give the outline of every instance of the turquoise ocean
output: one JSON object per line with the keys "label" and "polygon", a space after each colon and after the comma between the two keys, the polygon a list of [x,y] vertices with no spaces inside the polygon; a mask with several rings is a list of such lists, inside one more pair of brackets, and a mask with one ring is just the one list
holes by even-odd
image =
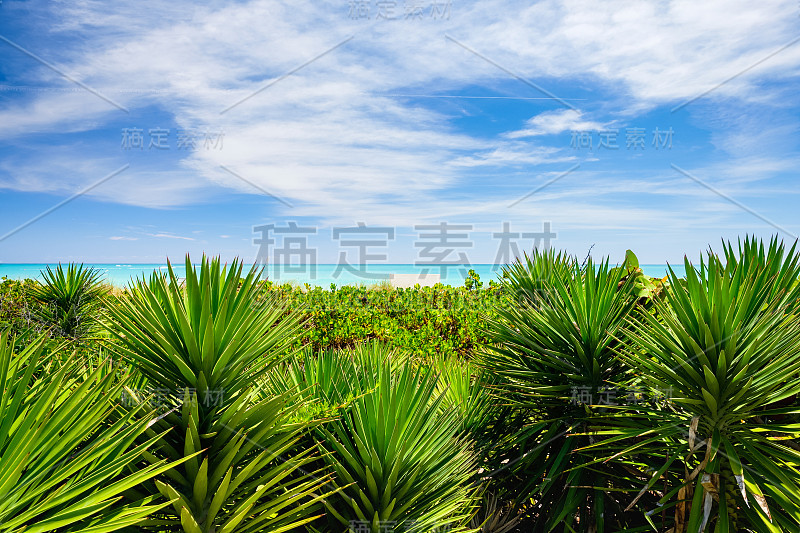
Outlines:
{"label": "turquoise ocean", "polygon": [[[422,272],[426,267],[409,264],[371,264],[363,266],[353,265],[349,269],[337,269],[338,264],[317,264],[300,266],[277,268],[271,264],[266,271],[267,278],[277,283],[307,284],[328,288],[331,284],[342,285],[374,284],[388,279],[390,274],[416,274]],[[86,264],[89,266],[98,269],[107,283],[120,287],[127,285],[132,279],[150,276],[154,270],[166,271],[166,266],[162,264]],[[485,284],[490,280],[497,280],[501,272],[501,266],[488,264],[478,264],[465,267],[457,266],[447,266],[446,275],[441,277],[441,283],[454,286],[464,285],[465,269],[474,269]],[[14,279],[18,280],[27,278],[41,280],[41,272],[49,265],[45,264],[0,264],[0,278]],[[643,272],[648,276],[663,277],[667,271],[666,265],[642,265]],[[173,265],[177,277],[184,277],[185,269],[183,264]],[[682,264],[672,266],[677,274],[683,276],[685,272]],[[440,267],[428,268],[431,273],[441,273]]]}

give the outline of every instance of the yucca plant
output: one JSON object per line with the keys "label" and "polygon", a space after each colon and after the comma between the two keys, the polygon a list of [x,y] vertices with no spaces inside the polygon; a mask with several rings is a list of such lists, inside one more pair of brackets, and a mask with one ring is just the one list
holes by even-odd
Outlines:
{"label": "yucca plant", "polygon": [[287,309],[285,304],[260,293],[256,268],[242,276],[242,262],[234,261],[229,268],[204,257],[196,269],[187,255],[185,283],[180,283],[169,264],[167,276],[151,276],[149,282],[140,279],[127,297],[121,298],[111,310],[113,331],[123,347],[123,353],[148,380],[148,391],[127,391],[136,400],[155,394],[166,412],[152,429],[175,428],[158,442],[158,449],[149,458],[165,456],[175,458],[202,452],[154,483],[159,491],[175,501],[174,512],[161,514],[151,527],[159,531],[184,531],[188,533],[287,531],[313,520],[322,494],[318,493],[326,478],[303,468],[312,461],[311,450],[297,451],[293,448],[309,424],[295,420],[295,414],[300,407],[296,393],[262,397],[255,391],[265,374],[286,357],[286,350],[298,328],[297,314]]}
{"label": "yucca plant", "polygon": [[335,475],[332,483],[341,490],[325,501],[330,514],[329,531],[340,531],[382,533],[388,531],[416,533],[428,533],[438,531],[463,531],[473,511],[475,491],[470,481],[475,469],[475,460],[466,441],[459,438],[460,422],[456,411],[441,411],[443,396],[436,393],[437,381],[436,376],[406,364],[394,376],[388,364],[382,364],[371,391],[356,398],[329,427],[321,427],[321,446],[329,452],[325,457]]}
{"label": "yucca plant", "polygon": [[[660,505],[674,514],[674,532],[726,531],[787,532],[800,530],[800,454],[795,440],[800,436],[800,427],[785,417],[798,412],[797,406],[774,407],[784,400],[800,393],[800,326],[796,314],[796,283],[800,268],[794,245],[787,253],[783,245],[772,244],[766,249],[750,240],[736,253],[730,245],[725,246],[726,263],[710,251],[697,270],[687,259],[685,284],[670,267],[671,288],[665,301],[656,303],[656,313],[641,313],[631,333],[633,345],[627,358],[653,390],[671,390],[672,408],[649,412],[647,428],[621,432],[638,440],[633,447],[662,456],[663,464],[643,490],[668,482],[668,489],[663,490]],[[679,464],[680,470],[670,475],[671,463]]]}
{"label": "yucca plant", "polygon": [[515,530],[519,526],[520,518],[514,507],[507,502],[503,502],[495,495],[491,493],[482,493],[480,499],[480,508],[477,514],[471,519],[470,526],[473,529],[481,533],[509,533]]}
{"label": "yucca plant", "polygon": [[490,393],[496,381],[490,374],[472,362],[451,358],[440,358],[434,360],[431,366],[431,370],[438,375],[437,386],[437,394],[442,396],[442,408],[446,410],[457,410],[461,422],[462,430],[474,440],[484,438],[488,439],[497,438],[498,434],[493,427],[503,411]]}
{"label": "yucca plant", "polygon": [[[530,505],[534,523],[528,526],[533,531],[602,531],[606,528],[619,530],[628,524],[617,494],[634,486],[629,473],[618,465],[593,463],[595,457],[577,451],[592,443],[597,436],[592,434],[593,420],[607,415],[608,405],[618,403],[618,388],[627,382],[629,373],[617,353],[623,328],[635,301],[630,279],[623,283],[624,270],[610,268],[607,260],[595,265],[590,259],[585,268],[552,253],[511,272],[505,282],[515,287],[534,286],[543,272],[562,272],[546,279],[538,289],[541,297],[499,310],[499,318],[488,323],[488,332],[494,344],[481,355],[481,363],[489,373],[501,379],[495,391],[499,401],[514,403],[518,411],[528,418],[528,426],[517,435],[515,453],[504,469],[514,476],[508,483],[518,483],[519,501]],[[571,265],[567,276],[561,268],[564,263]]]}
{"label": "yucca plant", "polygon": [[577,265],[577,260],[564,252],[557,252],[553,249],[541,250],[534,248],[530,257],[526,252],[523,258],[518,258],[512,263],[502,268],[502,280],[504,288],[518,305],[528,304],[530,305],[551,296],[552,287],[558,284],[562,284],[572,276]]}
{"label": "yucca plant", "polygon": [[[431,371],[438,375],[437,386],[437,394],[442,396],[441,409],[446,410],[456,410],[460,423],[460,428],[464,436],[470,440],[480,467],[475,474],[475,482],[490,486],[494,480],[486,478],[484,474],[502,467],[504,460],[509,459],[504,453],[509,439],[514,437],[525,426],[524,419],[515,409],[511,401],[499,400],[495,394],[500,386],[500,379],[474,362],[450,358],[438,357],[431,365]],[[496,493],[504,492],[500,487],[496,487]]]}
{"label": "yucca plant", "polygon": [[126,381],[116,379],[115,373],[98,368],[83,379],[84,373],[75,357],[56,357],[56,351],[45,350],[46,338],[40,337],[26,346],[18,346],[15,340],[6,333],[0,335],[0,512],[0,532],[16,533],[73,532],[100,533],[114,531],[140,523],[171,502],[150,496],[133,501],[123,499],[123,494],[174,465],[159,461],[143,469],[133,467],[159,435],[135,446],[134,440],[143,434],[150,420],[133,411],[117,416],[118,408],[112,400],[120,391]]}
{"label": "yucca plant", "polygon": [[101,282],[101,273],[96,269],[70,263],[65,268],[59,263],[54,271],[48,266],[41,273],[44,281],[33,289],[32,295],[39,305],[37,316],[44,325],[51,328],[56,335],[79,340],[89,334],[98,323],[97,316],[106,289]]}
{"label": "yucca plant", "polygon": [[727,274],[732,275],[737,271],[766,272],[766,276],[771,278],[770,289],[771,293],[770,298],[780,297],[784,298],[787,306],[787,312],[796,312],[800,303],[800,284],[797,279],[798,263],[797,241],[787,251],[785,243],[776,236],[772,237],[766,247],[763,241],[747,235],[743,243],[740,239],[735,250],[732,243],[723,241],[722,245]]}
{"label": "yucca plant", "polygon": [[326,349],[315,353],[311,346],[306,346],[300,354],[281,365],[268,374],[261,389],[262,394],[299,394],[306,406],[313,409],[315,406],[333,412],[345,406],[355,398],[374,389],[380,368],[387,364],[393,372],[407,359],[406,355],[381,342],[375,341],[357,344],[353,349]]}
{"label": "yucca plant", "polygon": [[433,361],[430,369],[438,375],[436,396],[442,395],[441,409],[454,410],[458,413],[461,433],[471,442],[478,466],[473,475],[473,482],[481,487],[480,504],[477,514],[471,519],[470,526],[486,533],[502,533],[514,529],[519,522],[518,510],[514,504],[514,496],[505,483],[504,477],[492,478],[487,473],[503,469],[507,444],[523,426],[511,405],[498,401],[493,392],[499,380],[473,362],[441,357]]}

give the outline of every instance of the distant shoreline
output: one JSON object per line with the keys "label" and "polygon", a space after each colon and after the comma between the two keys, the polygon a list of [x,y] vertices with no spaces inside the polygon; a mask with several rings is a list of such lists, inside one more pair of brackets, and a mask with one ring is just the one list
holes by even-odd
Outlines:
{"label": "distant shoreline", "polygon": [[[390,274],[419,274],[426,267],[421,265],[407,264],[386,264],[350,265],[355,272],[351,272],[345,268],[336,273],[338,264],[315,264],[314,276],[312,276],[312,265],[294,266],[295,271],[283,270],[276,273],[270,264],[266,278],[278,284],[289,283],[301,286],[305,284],[328,288],[332,283],[338,286],[349,285],[370,285],[388,282]],[[99,269],[102,273],[105,282],[116,287],[122,287],[128,284],[131,279],[149,275],[155,270],[166,270],[166,264],[138,263],[86,263],[86,266]],[[463,285],[467,270],[474,269],[484,284],[499,279],[500,266],[491,264],[474,264],[462,266],[448,266],[440,281],[443,285],[458,286]],[[0,268],[0,277],[17,280],[28,279],[41,279],[40,272],[48,266],[52,268],[58,263],[1,263]],[[653,277],[663,277],[667,272],[667,266],[663,264],[640,265],[645,275]],[[173,263],[173,269],[178,277],[184,277],[184,263]],[[683,264],[672,265],[678,275],[685,275]],[[440,273],[440,267],[428,266],[429,272]],[[363,270],[366,274],[362,276],[359,270]]]}

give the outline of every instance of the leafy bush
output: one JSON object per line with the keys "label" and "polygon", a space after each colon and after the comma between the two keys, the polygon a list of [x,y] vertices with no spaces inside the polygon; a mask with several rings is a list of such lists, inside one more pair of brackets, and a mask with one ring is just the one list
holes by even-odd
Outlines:
{"label": "leafy bush", "polygon": [[34,280],[27,279],[18,281],[2,277],[0,281],[0,330],[10,330],[18,334],[26,331],[34,327],[33,307],[34,303],[31,296],[32,291],[36,284]]}
{"label": "leafy bush", "polygon": [[352,347],[365,340],[379,340],[419,358],[428,359],[438,356],[472,357],[476,348],[488,341],[482,326],[484,318],[495,314],[498,306],[504,305],[505,296],[499,287],[477,290],[441,285],[403,289],[344,286],[332,292],[318,287],[305,290],[287,285],[280,286],[265,282],[267,294],[278,295],[287,301],[290,308],[303,310],[303,329],[296,345],[310,345],[315,352],[323,349]]}

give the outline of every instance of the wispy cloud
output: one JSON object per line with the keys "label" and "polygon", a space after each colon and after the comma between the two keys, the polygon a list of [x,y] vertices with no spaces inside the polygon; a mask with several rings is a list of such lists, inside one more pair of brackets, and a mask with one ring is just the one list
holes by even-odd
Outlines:
{"label": "wispy cloud", "polygon": [[[258,0],[215,8],[179,3],[169,8],[147,1],[131,15],[97,2],[83,2],[66,7],[51,30],[58,34],[85,33],[91,45],[60,53],[70,70],[132,109],[155,104],[172,114],[178,126],[226,126],[226,148],[219,154],[196,152],[184,157],[183,166],[202,178],[172,188],[160,179],[161,193],[137,195],[126,190],[128,183],[106,191],[106,198],[146,205],[175,205],[197,200],[197,194],[185,194],[185,189],[207,189],[215,183],[245,193],[243,185],[215,170],[218,163],[245,170],[261,186],[301,201],[317,201],[321,188],[332,199],[356,195],[431,194],[458,182],[457,166],[548,162],[540,153],[524,157],[498,139],[493,143],[454,131],[448,117],[407,100],[379,96],[410,86],[447,89],[504,78],[504,74],[446,42],[442,32],[473,35],[469,42],[525,76],[584,79],[587,75],[612,85],[634,105],[650,105],[695,94],[780,41],[791,29],[784,15],[796,7],[786,1],[773,10],[759,9],[751,3],[708,2],[700,6],[678,2],[630,6],[622,3],[542,2],[534,5],[490,1],[454,6],[451,20],[435,25],[398,22],[372,26],[348,19],[346,5],[332,2],[300,7],[269,0]],[[113,111],[91,94],[44,94],[7,103],[0,111],[1,135],[18,136],[27,132],[88,130],[113,117]],[[572,109],[541,112],[503,137],[517,139],[560,133],[571,129],[598,129],[603,123]],[[355,34],[353,41],[238,106],[221,119],[217,111],[328,47],[335,36],[326,30],[333,27],[343,36]],[[785,51],[751,77],[800,65],[800,49]],[[751,97],[749,77],[729,86],[717,96]],[[254,31],[252,20],[270,20],[270,32]],[[131,84],[153,92],[123,93]],[[43,69],[38,75],[45,80],[53,73]],[[170,181],[182,179],[173,171]]]}
{"label": "wispy cloud", "polygon": [[183,236],[170,234],[166,233],[158,233],[154,234],[148,234],[150,237],[157,238],[176,239],[189,241],[193,241],[196,239],[189,237]]}
{"label": "wispy cloud", "polygon": [[525,129],[510,132],[505,135],[512,139],[527,137],[558,134],[567,131],[585,131],[600,130],[604,128],[603,124],[596,122],[582,119],[583,113],[570,109],[540,113],[527,121]]}
{"label": "wispy cloud", "polygon": [[[15,40],[132,111],[121,125],[120,112],[87,92],[4,92],[0,105],[0,188],[9,191],[66,195],[91,183],[102,169],[132,163],[128,172],[90,192],[95,201],[162,209],[213,203],[225,195],[255,195],[261,192],[221,169],[222,164],[293,205],[264,204],[269,217],[311,217],[323,224],[369,217],[370,222],[410,223],[452,216],[475,216],[482,222],[501,216],[492,211],[536,186],[529,182],[580,160],[597,164],[602,170],[582,169],[525,206],[573,228],[664,226],[673,223],[721,224],[732,217],[730,206],[715,205],[708,213],[672,200],[699,197],[703,192],[676,185],[667,160],[660,161],[666,172],[630,168],[628,153],[617,153],[617,168],[608,154],[580,154],[569,149],[562,134],[576,130],[600,130],[691,98],[764,57],[797,35],[797,4],[781,0],[766,6],[742,0],[677,1],[631,4],[622,0],[598,3],[585,0],[526,2],[492,0],[453,4],[449,20],[352,21],[347,3],[337,0],[300,4],[271,0],[202,5],[182,0],[168,5],[152,0],[124,6],[89,0],[54,6],[39,0],[32,3],[46,15],[18,31]],[[757,179],[761,185],[787,173],[796,161],[796,117],[783,111],[798,104],[789,88],[800,72],[800,46],[790,47],[678,112],[675,117],[709,133],[712,145],[699,156],[694,146],[686,146],[687,168],[716,177],[740,192]],[[119,127],[159,127],[167,124],[175,135],[178,128],[225,130],[223,150],[172,151],[161,159],[147,149],[137,154],[120,150]],[[387,96],[476,94],[527,97],[542,95],[445,38],[445,34],[458,36],[510,71],[537,82],[577,106],[573,111],[547,101],[442,99]],[[10,48],[3,53],[10,66],[3,84],[59,88],[69,85],[51,70]],[[353,40],[274,84],[280,77],[351,35]],[[149,237],[190,241],[176,233],[151,233]],[[268,88],[221,115],[227,108],[268,84]],[[13,1],[2,10],[21,8]],[[510,215],[523,220],[530,212]],[[775,147],[776,135],[786,142]]]}

